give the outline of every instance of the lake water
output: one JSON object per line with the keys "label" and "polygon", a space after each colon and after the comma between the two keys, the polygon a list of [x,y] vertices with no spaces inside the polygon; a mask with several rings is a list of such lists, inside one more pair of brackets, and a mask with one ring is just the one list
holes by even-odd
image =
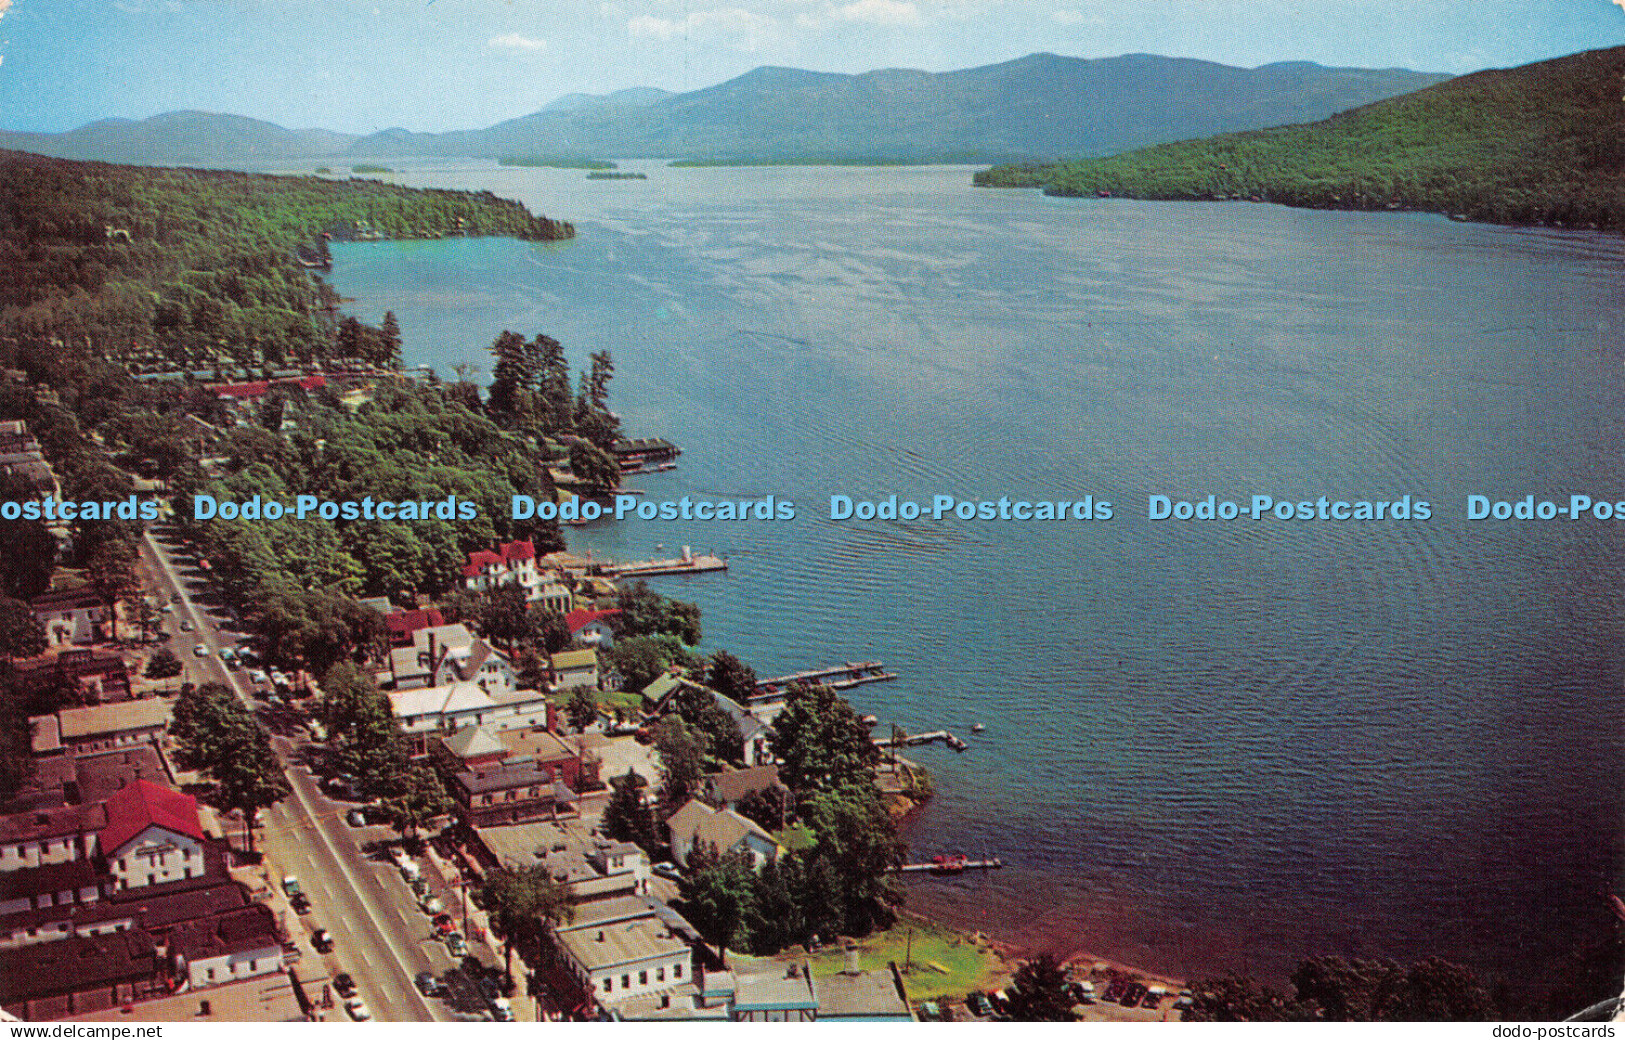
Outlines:
{"label": "lake water", "polygon": [[[1300,954],[1447,956],[1519,979],[1610,926],[1604,894],[1620,880],[1623,540],[1617,524],[1467,522],[1466,494],[1625,496],[1625,284],[1621,241],[1592,235],[1463,225],[1430,216],[1307,212],[1245,204],[1156,204],[972,190],[969,169],[648,169],[649,181],[588,181],[578,172],[467,165],[408,170],[406,184],[489,189],[576,224],[578,239],[550,246],[491,240],[336,247],[333,280],[364,319],[400,316],[408,364],[490,366],[489,344],[503,328],[559,337],[579,365],[591,350],[614,352],[613,404],[631,433],[668,436],[684,448],[679,470],[632,480],[652,497],[771,495],[796,501],[792,523],[626,523],[570,532],[574,547],[639,558],[689,545],[727,554],[727,575],[656,579],[655,587],[703,607],[706,648],[732,648],[764,675],[849,660],[881,659],[902,678],[851,693],[859,708],[915,732],[946,727],[971,741],[970,751],[920,750],[940,794],[908,833],[915,854],[997,852],[1011,865],[998,875],[913,883],[911,905],[1035,945],[1084,949],[1168,970],[1285,972]],[[831,522],[828,495],[885,495],[1109,499],[1117,510],[1110,522]],[[1428,499],[1431,521],[1149,523],[1146,494]]]}

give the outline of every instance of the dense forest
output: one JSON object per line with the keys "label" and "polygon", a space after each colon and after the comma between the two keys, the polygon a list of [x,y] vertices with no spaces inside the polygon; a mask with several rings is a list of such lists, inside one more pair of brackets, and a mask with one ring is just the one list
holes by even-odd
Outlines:
{"label": "dense forest", "polygon": [[47,338],[139,371],[231,371],[319,363],[387,364],[391,360],[341,337],[334,292],[310,272],[324,266],[329,239],[503,235],[552,241],[574,235],[570,224],[531,215],[522,205],[485,193],[411,189],[374,181],[255,175],[223,171],[141,168],[50,159],[18,152],[0,152],[0,338]]}
{"label": "dense forest", "polygon": [[977,174],[975,184],[994,187],[1043,186],[1048,194],[1186,200],[1245,199],[1319,208],[1424,210],[1480,221],[1625,230],[1625,106],[1621,102],[1625,47],[1583,53],[1508,70],[1485,71],[1337,115],[1322,122],[1162,145],[1100,159],[1055,164],[999,167]]}

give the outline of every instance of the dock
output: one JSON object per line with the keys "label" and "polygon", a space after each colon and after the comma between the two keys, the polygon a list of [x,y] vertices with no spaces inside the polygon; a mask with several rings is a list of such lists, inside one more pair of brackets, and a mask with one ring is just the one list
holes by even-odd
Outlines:
{"label": "dock", "polygon": [[658,559],[621,564],[605,563],[601,565],[601,573],[612,578],[635,578],[660,575],[687,574],[720,571],[729,569],[726,560],[719,556],[707,553],[694,554],[685,545],[682,557],[671,559]]}
{"label": "dock", "polygon": [[758,680],[751,702],[768,701],[782,697],[786,688],[797,683],[813,683],[828,686],[834,690],[841,691],[870,683],[895,680],[898,676],[886,671],[881,661],[847,662],[840,665],[811,669],[775,678]]}
{"label": "dock", "polygon": [[903,864],[895,869],[896,873],[927,873],[939,875],[954,875],[970,870],[990,870],[1001,869],[1004,865],[1001,859],[996,856],[987,859],[971,860],[963,856],[940,856],[929,862]]}
{"label": "dock", "polygon": [[921,734],[905,735],[898,740],[890,737],[874,738],[875,746],[882,748],[917,746],[940,742],[956,752],[964,752],[968,746],[966,742],[946,730],[939,730]]}

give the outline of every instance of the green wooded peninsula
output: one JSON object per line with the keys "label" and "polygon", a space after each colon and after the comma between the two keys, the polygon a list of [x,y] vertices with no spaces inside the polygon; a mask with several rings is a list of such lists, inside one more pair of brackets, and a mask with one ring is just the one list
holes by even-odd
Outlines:
{"label": "green wooded peninsula", "polygon": [[976,174],[974,184],[992,187],[1041,187],[1050,195],[1175,200],[1241,199],[1315,208],[1421,210],[1486,222],[1625,230],[1625,105],[1621,101],[1625,46],[1582,53],[1511,69],[1477,72],[1400,97],[1360,107],[1319,122],[1159,145],[1104,158],[1057,163],[1001,166]]}

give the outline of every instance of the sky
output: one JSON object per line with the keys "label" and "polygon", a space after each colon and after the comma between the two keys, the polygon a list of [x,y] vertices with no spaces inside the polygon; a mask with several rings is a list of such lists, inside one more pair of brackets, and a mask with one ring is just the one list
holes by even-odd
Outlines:
{"label": "sky", "polygon": [[1285,60],[1461,73],[1625,44],[1625,0],[0,0],[0,129],[57,132],[107,117],[142,118],[178,108],[230,112],[288,126],[366,133],[397,126],[427,132],[477,128],[526,114],[569,92],[599,94],[638,85],[681,91],[710,86],[766,64],[848,73],[898,67],[942,71],[990,64],[1041,51],[1091,58],[1138,52],[1204,59],[1247,67]]}

